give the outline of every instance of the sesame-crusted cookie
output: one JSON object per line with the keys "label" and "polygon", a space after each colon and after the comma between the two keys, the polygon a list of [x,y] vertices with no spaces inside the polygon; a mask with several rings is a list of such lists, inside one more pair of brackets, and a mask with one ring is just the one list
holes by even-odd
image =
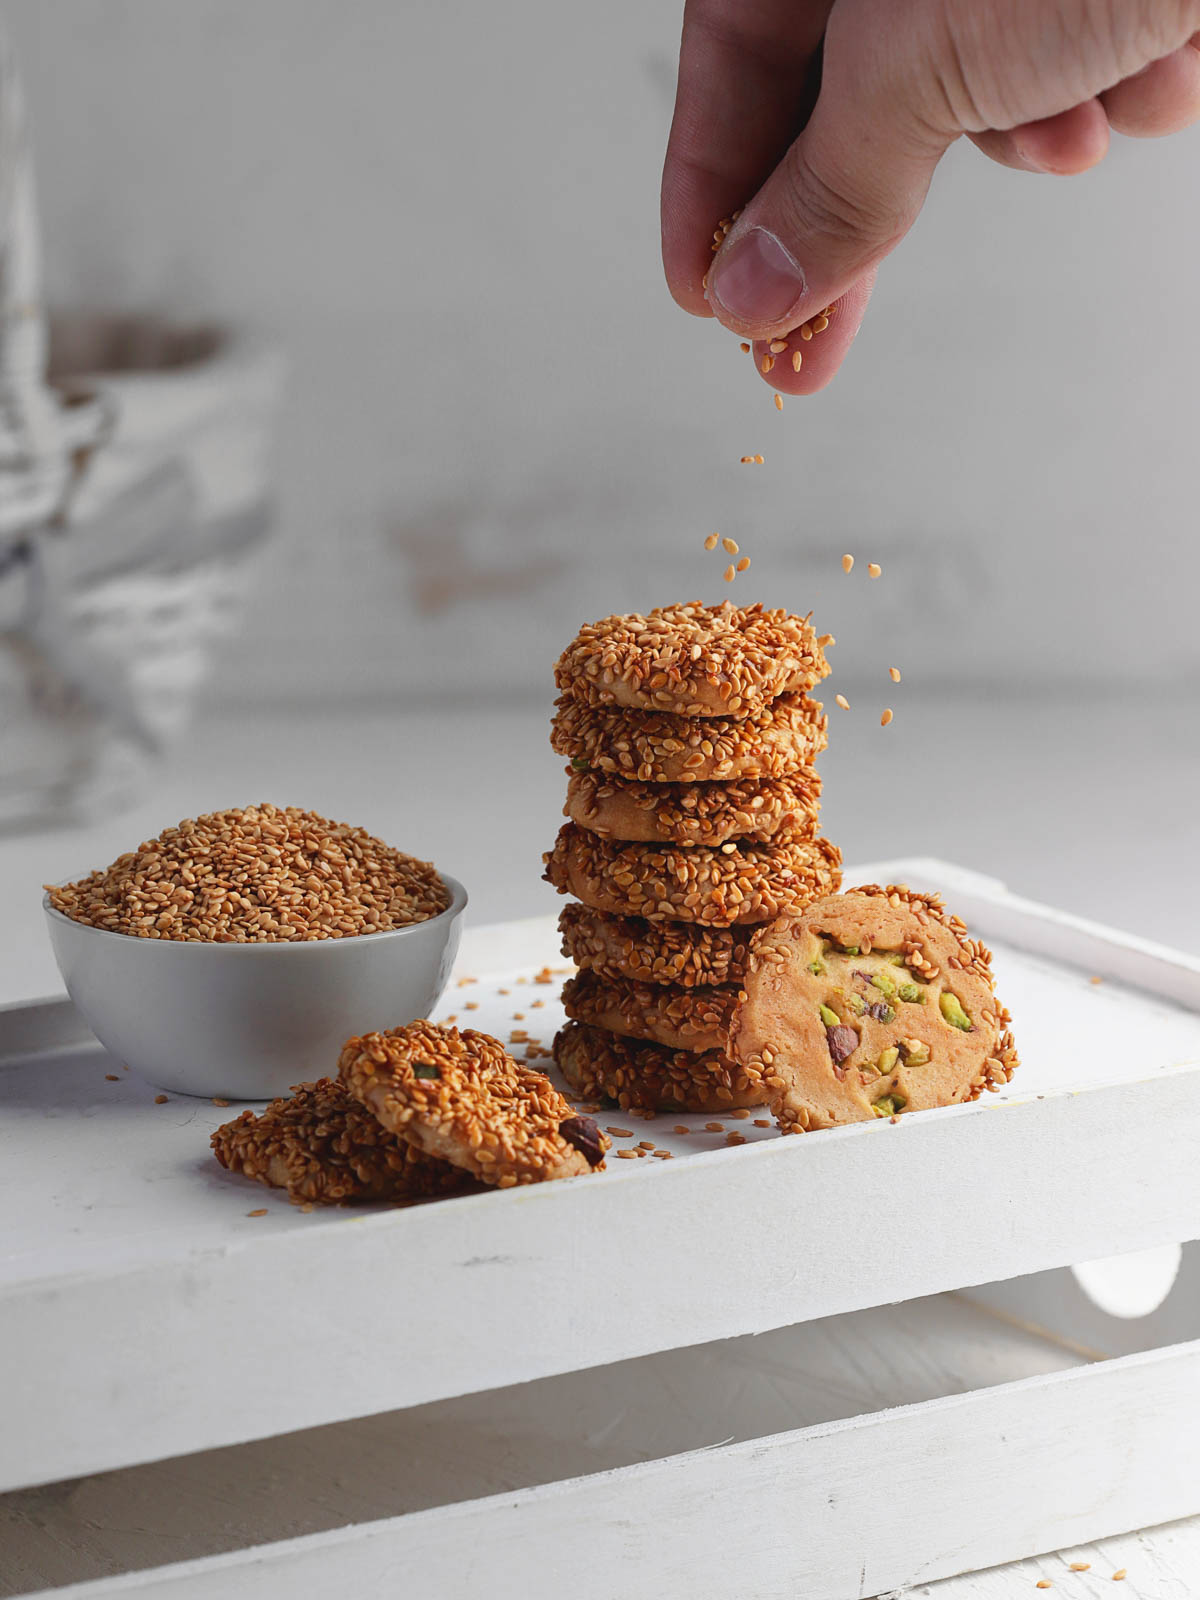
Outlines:
{"label": "sesame-crusted cookie", "polygon": [[624,841],[717,846],[737,838],[767,840],[784,830],[794,838],[803,832],[815,835],[820,807],[821,780],[813,769],[804,769],[785,777],[765,780],[745,779],[727,783],[653,784],[590,771],[570,773],[564,814],[574,822],[602,836]]}
{"label": "sesame-crusted cookie", "polygon": [[348,1090],[389,1130],[423,1151],[463,1169],[484,1182],[501,1188],[582,1174],[601,1166],[610,1142],[591,1118],[578,1116],[545,1076],[517,1063],[491,1035],[418,1021],[403,1028],[351,1038],[343,1048],[338,1074]]}
{"label": "sesame-crusted cookie", "polygon": [[840,882],[841,853],[825,838],[758,844],[732,842],[720,848],[627,844],[604,839],[569,822],[560,830],[554,849],[546,857],[546,879],[563,893],[569,893],[594,909],[656,921],[666,919],[719,926],[766,922],[836,889]]}
{"label": "sesame-crusted cookie", "polygon": [[270,1186],[285,1189],[293,1203],[331,1204],[352,1201],[411,1201],[470,1189],[470,1179],[460,1168],[421,1152],[389,1132],[338,1082],[325,1078],[295,1087],[290,1097],[277,1098],[260,1114],[247,1110],[215,1131],[210,1141],[217,1159],[227,1169]]}
{"label": "sesame-crusted cookie", "polygon": [[567,981],[561,994],[567,1017],[618,1034],[689,1051],[725,1050],[732,1011],[740,992],[738,988],[679,988],[637,982],[627,979],[606,979],[586,971]]}
{"label": "sesame-crusted cookie", "polygon": [[559,920],[563,952],[579,967],[607,978],[626,978],[641,982],[689,987],[739,984],[746,966],[752,929],[734,926],[722,928],[667,921],[650,922],[643,919],[610,914],[573,902],[562,908]]}
{"label": "sesame-crusted cookie", "polygon": [[765,610],[761,604],[743,608],[727,602],[715,607],[692,602],[652,610],[646,615],[611,616],[583,627],[555,665],[555,681],[559,688],[585,704],[667,711],[687,717],[727,717],[753,715],[781,693],[807,691],[830,671],[811,622],[780,609]]}
{"label": "sesame-crusted cookie", "polygon": [[903,886],[868,885],[822,899],[760,931],[754,939],[743,994],[734,1011],[728,1047],[731,1056],[768,1079],[773,1112],[785,1133],[819,1128],[970,1100],[1007,1082],[1018,1062],[1006,1011],[994,995],[989,950],[967,936],[965,924],[945,911],[938,896],[913,893]]}
{"label": "sesame-crusted cookie", "polygon": [[554,1041],[554,1058],[568,1085],[581,1096],[614,1100],[624,1109],[671,1110],[685,1112],[722,1111],[766,1105],[770,1093],[760,1068],[742,1066],[718,1051],[694,1053],[623,1037],[573,1021],[560,1030]]}
{"label": "sesame-crusted cookie", "polygon": [[802,694],[783,694],[746,718],[714,717],[702,720],[658,712],[590,707],[568,695],[558,697],[550,741],[556,752],[569,758],[575,771],[591,770],[651,783],[689,783],[782,777],[809,767],[827,744],[827,721],[820,703]]}

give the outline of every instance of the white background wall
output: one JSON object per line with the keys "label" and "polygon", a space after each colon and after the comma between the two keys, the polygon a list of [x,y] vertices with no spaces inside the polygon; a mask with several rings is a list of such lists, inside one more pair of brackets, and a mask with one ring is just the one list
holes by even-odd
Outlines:
{"label": "white background wall", "polygon": [[[837,633],[844,682],[899,660],[911,685],[1038,689],[1052,678],[1102,686],[1200,677],[1196,376],[1200,351],[1200,131],[1155,146],[1118,142],[1097,174],[1064,182],[1001,171],[964,146],[946,161],[919,227],[884,272],[869,321],[834,389],[779,414],[728,336],[675,310],[660,279],[656,189],[673,88],[677,0],[511,0],[8,0],[2,10],[24,63],[35,123],[52,294],[57,299],[244,320],[275,330],[290,350],[294,377],[281,443],[282,535],[248,632],[223,666],[218,688],[227,697],[363,699],[480,688],[489,693],[545,689],[553,655],[583,617],[726,589],[699,542],[712,527],[736,535],[755,562],[737,594],[808,609]],[[843,579],[837,559],[846,547],[885,564],[884,580]],[[763,451],[765,469],[739,467],[746,451]]]}

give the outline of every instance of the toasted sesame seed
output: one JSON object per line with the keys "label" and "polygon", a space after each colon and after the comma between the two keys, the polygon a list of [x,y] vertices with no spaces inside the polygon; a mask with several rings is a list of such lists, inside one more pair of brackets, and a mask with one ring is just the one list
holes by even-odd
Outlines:
{"label": "toasted sesame seed", "polygon": [[105,1077],[106,1081],[113,1082],[120,1081],[119,1075],[113,1074],[106,1074]]}
{"label": "toasted sesame seed", "polygon": [[268,1208],[257,1208],[250,1211],[245,1215],[251,1218],[256,1218],[268,1215]]}
{"label": "toasted sesame seed", "polygon": [[769,351],[772,355],[777,355],[787,350],[788,344],[786,340],[777,339],[770,342],[768,347]]}
{"label": "toasted sesame seed", "polygon": [[736,573],[742,573],[749,569],[751,562],[749,557],[741,557],[736,564]]}
{"label": "toasted sesame seed", "polygon": [[868,563],[868,574],[870,578],[878,578],[881,574],[882,569],[878,563]]}
{"label": "toasted sesame seed", "polygon": [[901,673],[899,669],[893,666],[888,669],[889,675],[892,681],[897,684],[901,682]]}
{"label": "toasted sesame seed", "polygon": [[756,454],[753,458],[754,464],[764,464],[764,456],[761,454]]}
{"label": "toasted sesame seed", "polygon": [[740,459],[741,464],[753,464],[754,460],[754,457],[750,455],[743,455]]}
{"label": "toasted sesame seed", "polygon": [[719,536],[715,533],[711,533],[704,541],[704,550],[711,551],[716,548]]}
{"label": "toasted sesame seed", "polygon": [[783,395],[777,393],[774,398],[774,403],[777,410],[782,411],[784,407]]}
{"label": "toasted sesame seed", "polygon": [[475,1002],[466,1002],[464,1005],[464,1010],[469,1011],[473,1011],[479,1009],[479,1003]]}
{"label": "toasted sesame seed", "polygon": [[476,984],[478,983],[478,979],[473,976],[465,976],[458,978],[456,986],[460,988]]}
{"label": "toasted sesame seed", "polygon": [[884,727],[888,726],[893,719],[893,712],[891,708],[885,708],[880,717],[880,725]]}
{"label": "toasted sesame seed", "polygon": [[750,343],[746,342],[741,342],[739,348],[744,353],[750,353],[752,347]]}
{"label": "toasted sesame seed", "polygon": [[212,1097],[211,1103],[215,1106],[225,1108],[229,1106],[230,1102],[228,1099],[220,1097]]}
{"label": "toasted sesame seed", "polygon": [[772,1125],[770,1119],[763,1119],[754,1119],[754,1126],[761,1128],[768,1128]]}
{"label": "toasted sesame seed", "polygon": [[672,1130],[675,1134],[682,1135],[686,1135],[690,1133],[690,1128],[686,1125],[677,1124],[673,1126]]}
{"label": "toasted sesame seed", "polygon": [[1125,1579],[1127,1575],[1127,1569],[1123,1567],[1119,1569],[1112,1574],[1112,1581],[1121,1581]]}
{"label": "toasted sesame seed", "polygon": [[638,1148],[649,1151],[656,1148],[654,1141],[644,1140],[639,1142]]}
{"label": "toasted sesame seed", "polygon": [[667,1150],[659,1148],[652,1151],[652,1155],[656,1158],[663,1159],[672,1159],[672,1153]]}
{"label": "toasted sesame seed", "polygon": [[834,646],[836,643],[835,637],[830,633],[826,633],[819,636],[817,642],[819,647],[823,649]]}
{"label": "toasted sesame seed", "polygon": [[615,1126],[607,1126],[606,1130],[611,1136],[624,1138],[627,1137],[632,1137],[632,1130],[627,1129]]}
{"label": "toasted sesame seed", "polygon": [[1089,978],[1089,982],[1093,985],[1098,985],[1102,984],[1104,980],[1102,976],[1098,975],[1093,975]]}
{"label": "toasted sesame seed", "polygon": [[160,1104],[167,1103],[169,1097],[165,1094],[159,1094],[155,1096],[155,1104]]}
{"label": "toasted sesame seed", "polygon": [[760,364],[760,370],[764,375],[768,374],[773,370],[774,364],[774,359],[771,355],[767,354],[762,357]]}
{"label": "toasted sesame seed", "polygon": [[1041,1579],[1036,1583],[1036,1587],[1044,1590],[1052,1587],[1052,1582],[1047,1579]]}
{"label": "toasted sesame seed", "polygon": [[792,370],[797,373],[801,370],[803,359],[801,350],[796,349],[792,354],[791,359]]}
{"label": "toasted sesame seed", "polygon": [[855,557],[851,554],[845,554],[842,558],[842,568],[845,573],[850,573],[854,565]]}
{"label": "toasted sesame seed", "polygon": [[733,539],[726,537],[721,540],[722,548],[727,554],[736,555],[739,553],[739,546]]}
{"label": "toasted sesame seed", "polygon": [[829,319],[824,313],[812,320],[812,328],[814,333],[825,331],[829,324]]}
{"label": "toasted sesame seed", "polygon": [[618,1159],[635,1159],[639,1152],[634,1149],[622,1149],[615,1152]]}
{"label": "toasted sesame seed", "polygon": [[731,563],[725,570],[723,576],[725,582],[733,582],[735,575],[735,568]]}
{"label": "toasted sesame seed", "polygon": [[1069,1564],[1069,1570],[1078,1572],[1090,1570],[1091,1563],[1087,1562],[1074,1562]]}
{"label": "toasted sesame seed", "polygon": [[845,696],[839,693],[834,697],[838,706],[845,710],[849,710],[850,706],[848,701]]}
{"label": "toasted sesame seed", "polygon": [[715,1132],[724,1132],[723,1125],[718,1122],[709,1122],[704,1125],[704,1131]]}

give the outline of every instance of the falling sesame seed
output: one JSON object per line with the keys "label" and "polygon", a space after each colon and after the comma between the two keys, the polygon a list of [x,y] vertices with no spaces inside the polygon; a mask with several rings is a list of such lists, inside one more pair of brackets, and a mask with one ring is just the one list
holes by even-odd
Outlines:
{"label": "falling sesame seed", "polygon": [[845,554],[842,558],[842,567],[844,572],[848,574],[852,571],[855,559],[853,555],[849,554]]}
{"label": "falling sesame seed", "polygon": [[850,706],[848,701],[845,696],[839,693],[834,697],[838,706],[845,710],[849,710]]}
{"label": "falling sesame seed", "polygon": [[764,464],[765,459],[763,455],[757,453],[753,458],[754,464]]}
{"label": "falling sesame seed", "polygon": [[159,1094],[155,1096],[155,1104],[160,1104],[167,1103],[169,1097],[165,1094]]}
{"label": "falling sesame seed", "polygon": [[251,1218],[256,1218],[268,1215],[268,1208],[258,1208],[248,1212],[246,1215]]}
{"label": "falling sesame seed", "polygon": [[712,532],[704,541],[704,548],[707,552],[715,549],[718,542],[718,535]]}
{"label": "falling sesame seed", "polygon": [[803,361],[802,352],[798,349],[792,352],[791,363],[793,371],[797,373],[801,370]]}
{"label": "falling sesame seed", "polygon": [[773,356],[768,354],[763,356],[760,365],[761,372],[765,375],[769,374],[773,369],[775,361]]}
{"label": "falling sesame seed", "polygon": [[882,568],[876,563],[868,563],[868,574],[870,578],[878,578],[881,574]]}
{"label": "falling sesame seed", "polygon": [[745,455],[740,458],[741,464],[752,464],[754,461],[754,457],[749,455]]}
{"label": "falling sesame seed", "polygon": [[889,708],[885,708],[880,717],[880,723],[881,727],[885,727],[889,725],[893,719],[893,711]]}
{"label": "falling sesame seed", "polygon": [[723,575],[724,581],[728,583],[733,581],[735,576],[735,568],[731,563],[725,570]]}
{"label": "falling sesame seed", "polygon": [[1089,982],[1093,985],[1099,985],[1103,983],[1103,977],[1099,975],[1093,975],[1089,978]]}
{"label": "falling sesame seed", "polygon": [[751,350],[751,345],[747,342],[740,342],[740,350],[744,353],[749,353]]}
{"label": "falling sesame seed", "polygon": [[774,403],[777,410],[782,411],[784,407],[783,395],[777,393],[774,398]]}
{"label": "falling sesame seed", "polygon": [[736,573],[742,573],[749,569],[751,562],[749,557],[742,557],[736,564]]}
{"label": "falling sesame seed", "polygon": [[737,555],[739,552],[739,546],[733,539],[726,537],[721,540],[722,547],[725,552],[731,555]]}
{"label": "falling sesame seed", "polygon": [[114,1074],[105,1074],[106,1081],[115,1082],[120,1081],[118,1075]]}
{"label": "falling sesame seed", "polygon": [[777,355],[787,350],[788,345],[786,340],[774,340],[768,346],[769,352],[773,355]]}
{"label": "falling sesame seed", "polygon": [[897,684],[901,682],[901,673],[899,669],[893,666],[888,669],[889,676],[893,682]]}

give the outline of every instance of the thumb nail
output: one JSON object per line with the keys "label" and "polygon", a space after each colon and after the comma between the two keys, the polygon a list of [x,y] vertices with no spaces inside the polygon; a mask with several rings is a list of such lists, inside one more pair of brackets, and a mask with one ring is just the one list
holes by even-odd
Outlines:
{"label": "thumb nail", "polygon": [[750,324],[772,324],[783,320],[802,298],[807,286],[803,270],[776,236],[764,228],[753,227],[720,252],[710,275],[709,293],[732,318]]}

